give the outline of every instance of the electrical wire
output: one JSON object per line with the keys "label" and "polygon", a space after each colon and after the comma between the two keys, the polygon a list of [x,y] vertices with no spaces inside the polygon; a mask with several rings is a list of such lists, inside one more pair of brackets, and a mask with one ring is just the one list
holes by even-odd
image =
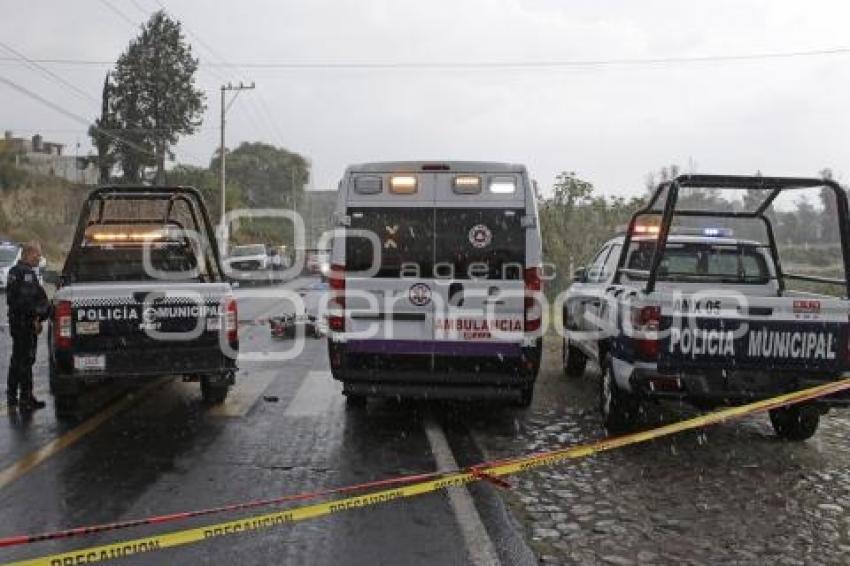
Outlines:
{"label": "electrical wire", "polygon": [[137,23],[123,12],[110,3],[108,0],[99,0],[101,4],[114,14],[123,20],[135,29],[138,25]]}
{"label": "electrical wire", "polygon": [[[245,104],[241,106],[243,114],[257,131],[265,128],[282,148],[284,143],[283,137],[274,117],[265,104],[262,92],[258,89],[245,99]],[[153,0],[163,11],[172,13],[181,21],[181,25],[197,44],[205,50],[213,61],[217,61],[223,68],[235,69],[240,72],[239,80],[245,83],[249,82],[247,75],[241,67],[231,64],[223,57],[217,51],[210,43],[204,40],[201,36],[186,25],[185,20],[166,7],[162,0]],[[228,82],[232,80],[218,72],[212,71],[212,73],[220,77],[222,82]],[[202,64],[202,69],[209,73],[217,66],[206,66],[206,69]]]}
{"label": "electrical wire", "polygon": [[98,104],[100,103],[94,96],[73,84],[41,64],[33,60],[0,40],[0,48],[14,55],[19,62],[23,62],[32,69],[39,71],[53,80],[54,82],[58,82],[71,90],[75,93],[88,101]]}
{"label": "electrical wire", "polygon": [[[821,49],[793,51],[744,54],[643,58],[628,58],[556,60],[438,62],[434,61],[409,61],[405,62],[379,61],[306,62],[292,61],[258,61],[205,63],[205,66],[214,68],[288,70],[382,70],[405,69],[433,70],[476,69],[508,69],[535,68],[542,69],[669,65],[757,61],[764,60],[802,58],[850,54],[850,47],[834,47]],[[36,63],[60,65],[113,65],[114,61],[83,59],[57,58],[32,59]],[[10,58],[0,57],[0,61],[10,61]]]}

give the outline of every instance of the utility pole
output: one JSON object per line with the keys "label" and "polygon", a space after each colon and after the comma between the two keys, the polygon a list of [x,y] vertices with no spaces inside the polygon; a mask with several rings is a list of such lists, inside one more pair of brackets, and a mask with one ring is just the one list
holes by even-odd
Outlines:
{"label": "utility pole", "polygon": [[[221,206],[220,231],[220,247],[223,252],[228,240],[226,217],[226,168],[225,139],[226,113],[235,101],[241,91],[255,89],[255,84],[253,81],[250,85],[246,85],[241,82],[237,85],[229,83],[220,87],[221,94],[220,161]],[[230,100],[229,104],[225,105],[226,91],[236,91],[234,97]]]}

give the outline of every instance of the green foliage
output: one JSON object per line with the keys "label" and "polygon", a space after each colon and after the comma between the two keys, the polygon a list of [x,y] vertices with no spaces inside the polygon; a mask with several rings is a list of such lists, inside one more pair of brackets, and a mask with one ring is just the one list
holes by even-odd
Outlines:
{"label": "green foliage", "polygon": [[[309,176],[309,164],[301,155],[261,142],[243,142],[234,150],[226,155],[227,177],[242,187],[245,204],[250,207],[280,207],[295,208],[297,203],[302,200],[301,195]],[[211,161],[210,170],[218,172],[220,165],[220,158],[216,155]]]}
{"label": "green foliage", "polygon": [[[260,142],[244,142],[227,155],[227,210],[242,208],[295,208],[295,204],[302,202],[304,187],[309,177],[309,164],[301,155]],[[202,192],[214,223],[218,223],[220,216],[220,160],[216,155],[211,161],[209,168],[179,166],[168,172],[168,183],[193,186]],[[279,245],[292,243],[293,239],[291,222],[278,218],[243,219],[236,226],[232,226],[231,241],[236,244],[260,242]]]}
{"label": "green foliage", "polygon": [[[179,165],[167,172],[167,181],[169,185],[192,186],[201,192],[213,223],[217,224],[220,219],[221,208],[220,201],[221,194],[219,173],[210,169],[188,165]],[[241,187],[232,180],[228,180],[226,193],[228,210],[244,207]]]}
{"label": "green foliage", "polygon": [[618,226],[625,224],[634,212],[644,204],[644,199],[637,197],[632,198],[593,196],[593,184],[579,178],[574,172],[563,172],[557,176],[552,197],[538,202],[543,246],[544,261],[556,264],[556,278],[547,284],[547,293],[553,296],[569,286],[574,269],[583,266],[607,239],[613,236]]}
{"label": "green foliage", "polygon": [[3,190],[19,186],[24,184],[28,178],[28,174],[23,170],[15,166],[15,156],[10,153],[4,153],[0,152],[0,190]]}
{"label": "green foliage", "polygon": [[[180,23],[169,18],[164,11],[157,11],[144,25],[139,36],[132,40],[125,51],[119,58],[112,76],[114,84],[108,89],[109,103],[109,117],[98,120],[98,125],[116,135],[110,141],[115,155],[121,166],[125,182],[133,183],[143,181],[147,168],[156,167],[158,178],[162,179],[165,173],[164,164],[166,155],[181,135],[188,135],[197,131],[204,108],[204,93],[195,87],[195,77],[198,67],[198,59],[193,57],[191,47],[185,43]],[[98,134],[101,130],[92,130],[94,141],[102,149],[105,142]]]}

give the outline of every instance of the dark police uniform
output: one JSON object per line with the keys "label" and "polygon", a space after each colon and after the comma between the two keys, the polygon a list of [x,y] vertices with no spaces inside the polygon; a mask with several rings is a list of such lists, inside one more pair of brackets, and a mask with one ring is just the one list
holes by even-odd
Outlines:
{"label": "dark police uniform", "polygon": [[33,384],[32,367],[35,361],[38,335],[34,324],[35,320],[44,321],[49,317],[50,305],[46,293],[40,283],[36,271],[21,260],[9,270],[6,294],[10,332],[13,342],[13,347],[7,382],[7,394],[10,406],[16,404],[19,390],[21,406],[36,406],[33,394]]}

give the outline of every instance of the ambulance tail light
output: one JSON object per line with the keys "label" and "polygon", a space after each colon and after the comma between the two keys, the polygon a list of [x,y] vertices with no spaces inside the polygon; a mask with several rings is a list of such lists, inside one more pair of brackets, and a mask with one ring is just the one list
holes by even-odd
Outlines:
{"label": "ambulance tail light", "polygon": [[632,328],[635,333],[642,336],[635,336],[635,343],[636,353],[643,359],[653,360],[657,358],[660,352],[659,341],[657,338],[648,338],[642,335],[649,333],[658,332],[661,327],[661,307],[656,305],[649,305],[641,307],[632,308]]}
{"label": "ambulance tail light", "polygon": [[338,264],[333,264],[330,268],[330,273],[328,278],[330,291],[328,325],[330,330],[334,332],[345,332],[345,292],[346,288],[345,277],[345,267]]}
{"label": "ambulance tail light", "polygon": [[536,332],[540,330],[542,318],[542,306],[540,298],[540,293],[542,289],[542,284],[539,267],[531,267],[524,270],[525,295],[524,302],[524,330],[527,332]]}
{"label": "ambulance tail light", "polygon": [[54,344],[56,348],[63,349],[68,349],[72,347],[73,343],[72,312],[72,305],[70,301],[59,301],[56,305],[54,311]]}
{"label": "ambulance tail light", "polygon": [[225,329],[227,333],[227,338],[229,343],[234,344],[238,342],[238,312],[236,300],[232,297],[227,297],[225,300]]}

